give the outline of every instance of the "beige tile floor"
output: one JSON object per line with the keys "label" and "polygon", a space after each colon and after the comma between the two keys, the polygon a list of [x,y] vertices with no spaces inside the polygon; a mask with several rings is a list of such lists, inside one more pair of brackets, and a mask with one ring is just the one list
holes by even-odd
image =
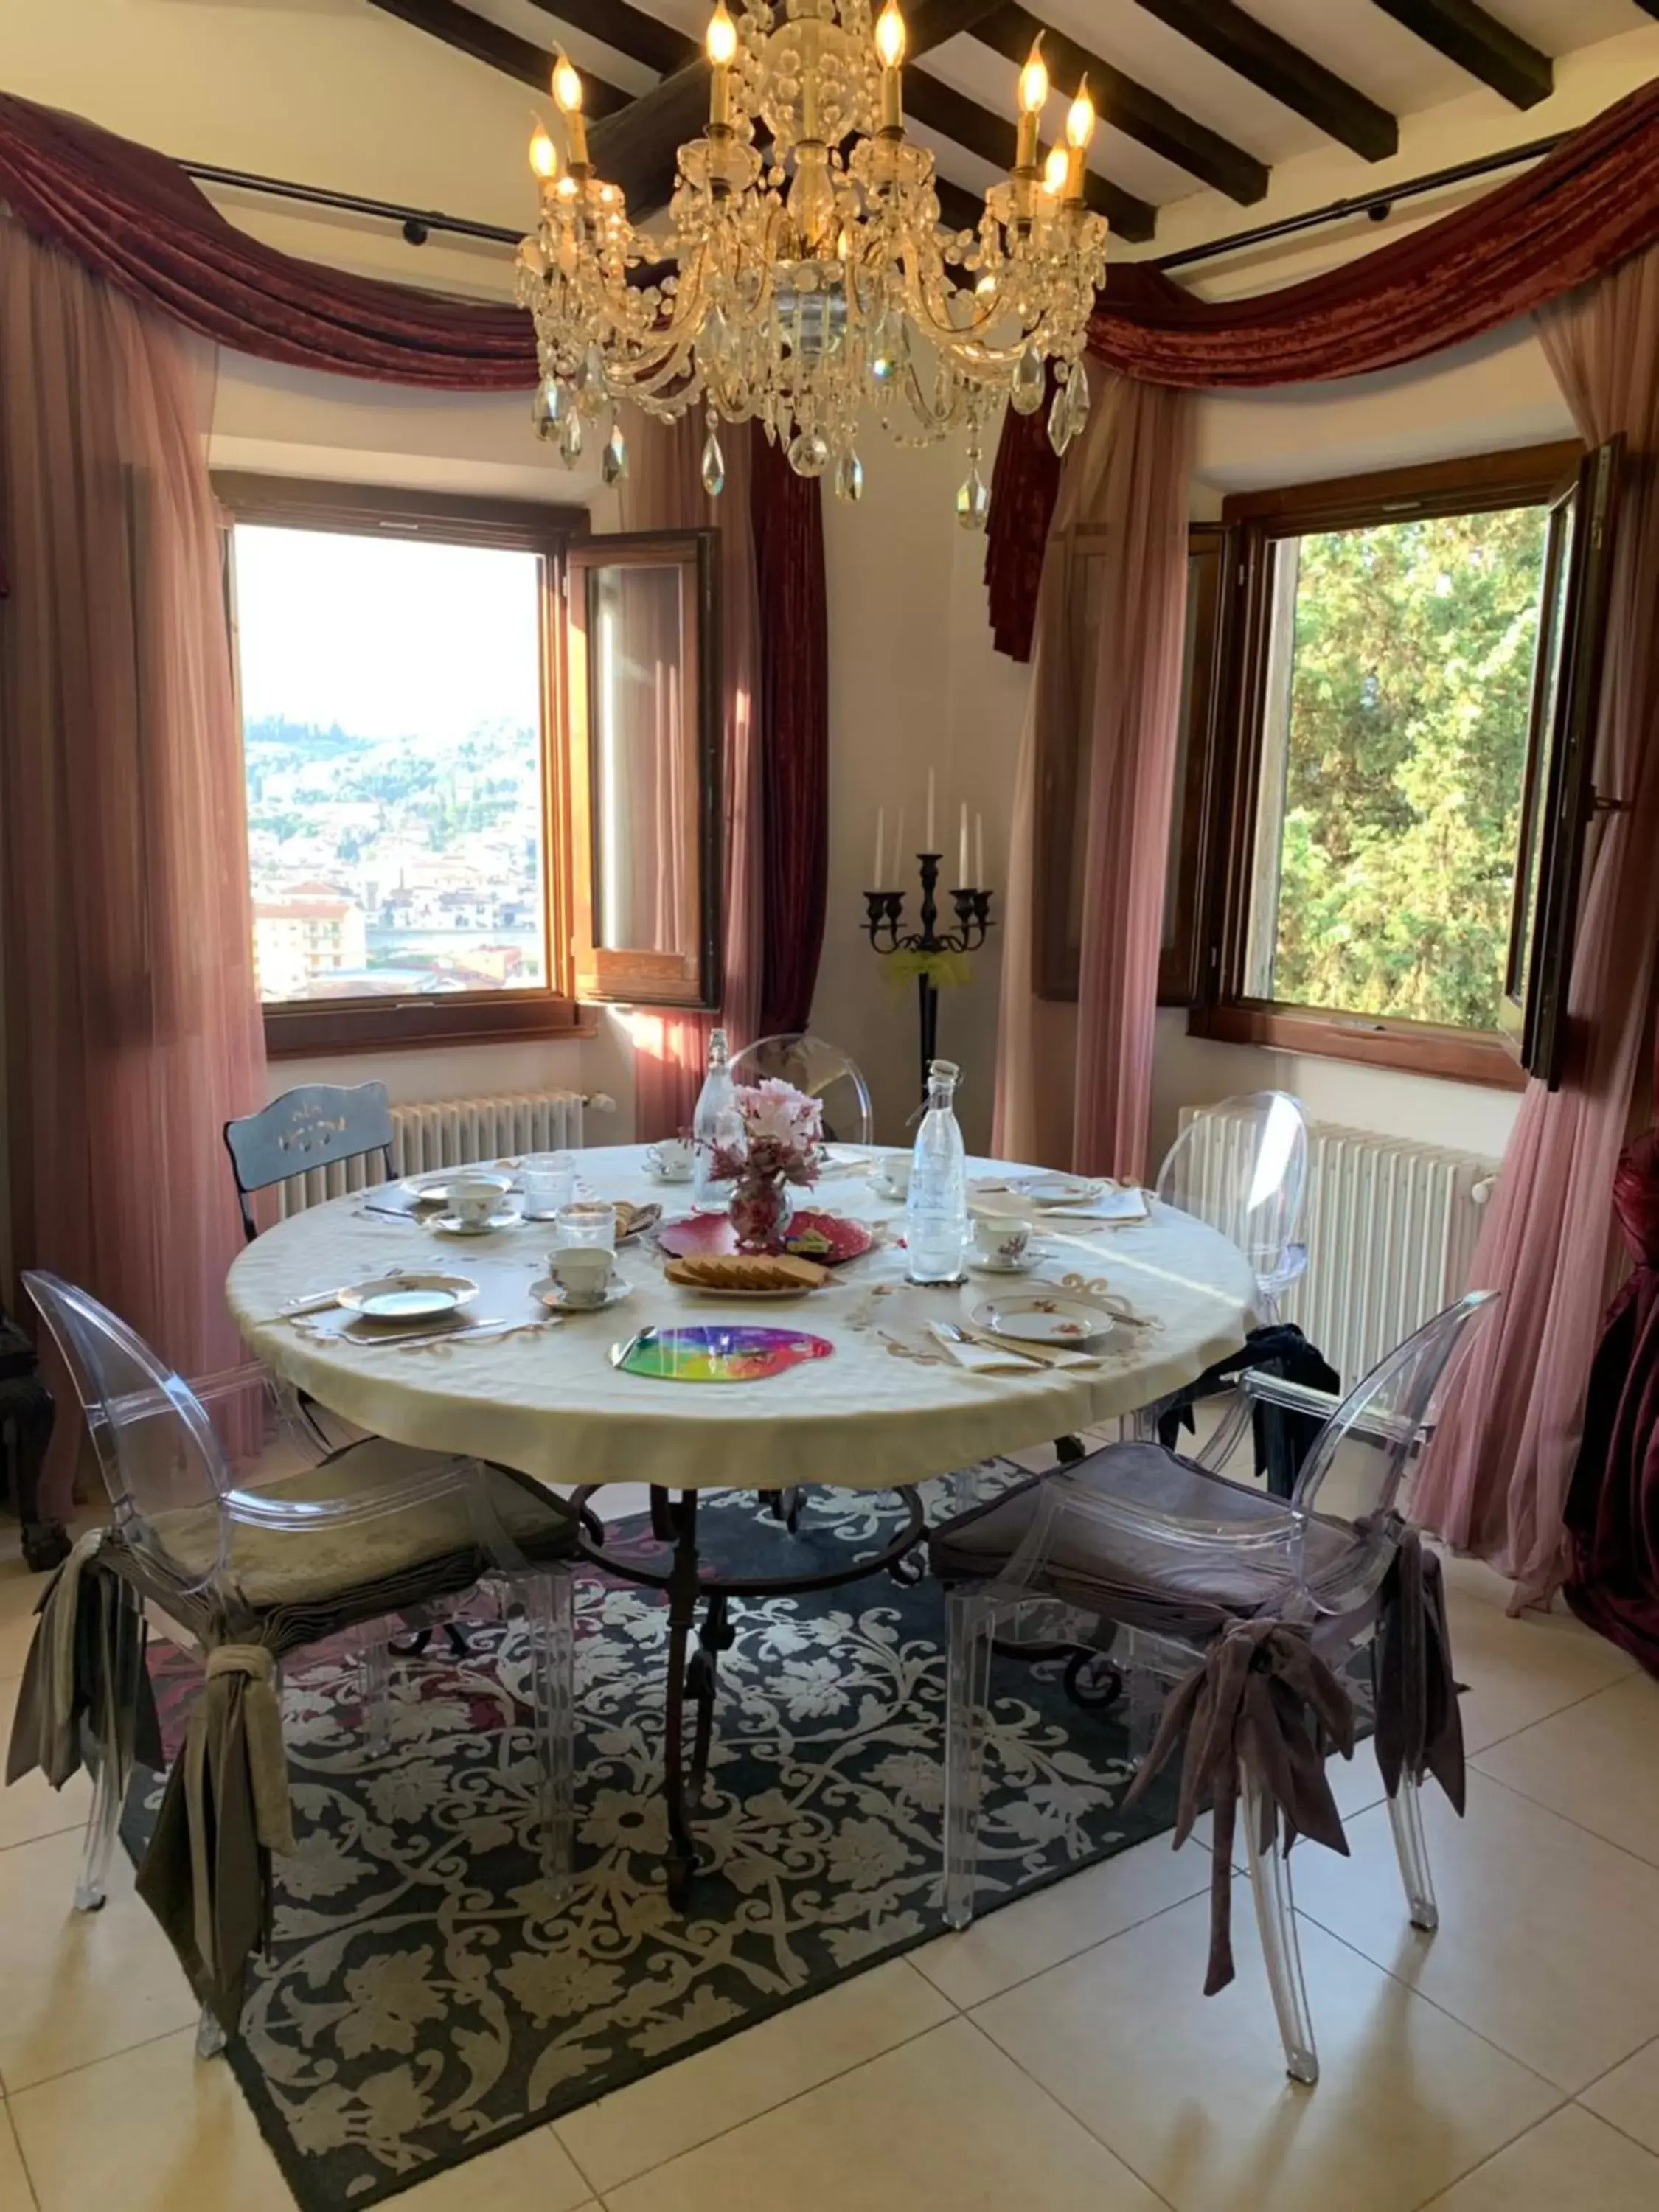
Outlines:
{"label": "beige tile floor", "polygon": [[[1219,1998],[1201,1996],[1209,1856],[1196,1842],[1176,1856],[1161,1838],[896,1961],[399,2197],[409,2212],[1659,2212],[1659,1686],[1565,1615],[1510,1620],[1498,1580],[1468,1562],[1450,1566],[1453,1626],[1474,1765],[1467,1820],[1430,1811],[1443,1929],[1429,1939],[1407,1927],[1368,1753],[1339,1777],[1353,1856],[1346,1863],[1309,1847],[1295,1860],[1305,1957],[1325,2075],[1311,2093],[1285,2081],[1243,1883],[1236,1889],[1238,1980]],[[68,1905],[86,1794],[27,1784],[0,1795],[0,2212],[281,2212],[292,2200],[226,2068],[194,2060],[185,1984],[123,1874],[103,1914],[77,1920]],[[0,1533],[0,1725],[9,1715],[36,1589]]]}

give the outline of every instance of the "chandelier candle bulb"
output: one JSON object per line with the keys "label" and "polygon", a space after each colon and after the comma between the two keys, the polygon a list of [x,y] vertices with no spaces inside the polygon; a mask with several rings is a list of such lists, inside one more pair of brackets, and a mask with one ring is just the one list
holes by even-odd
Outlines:
{"label": "chandelier candle bulb", "polygon": [[883,69],[881,92],[881,127],[884,133],[897,133],[902,127],[901,68],[908,40],[903,20],[895,0],[887,0],[875,27],[875,42]]}
{"label": "chandelier candle bulb", "polygon": [[552,94],[556,104],[566,121],[570,166],[586,167],[588,162],[581,79],[562,49],[556,54],[551,81]]}
{"label": "chandelier candle bulb", "polygon": [[935,841],[935,770],[930,766],[927,775],[925,849],[930,853],[937,851]]}
{"label": "chandelier candle bulb", "polygon": [[975,818],[975,836],[974,886],[981,890],[986,884],[983,835],[983,814],[976,811]]}
{"label": "chandelier candle bulb", "polygon": [[1070,152],[1066,195],[1068,201],[1081,202],[1083,196],[1087,151],[1095,132],[1097,115],[1085,75],[1066,115],[1066,139]]}
{"label": "chandelier candle bulb", "polygon": [[877,817],[874,866],[872,878],[872,889],[884,888],[883,871],[884,853],[884,805],[878,805]]}
{"label": "chandelier candle bulb", "polygon": [[711,65],[710,125],[716,129],[728,130],[731,123],[730,66],[736,55],[738,42],[736,26],[723,0],[719,1],[706,33],[706,51]]}
{"label": "chandelier candle bulb", "polygon": [[966,887],[970,882],[968,871],[969,854],[969,809],[965,801],[962,803],[960,814],[959,851],[957,886]]}
{"label": "chandelier candle bulb", "polygon": [[538,118],[529,145],[529,161],[533,173],[543,184],[552,183],[557,172],[557,155],[552,138]]}
{"label": "chandelier candle bulb", "polygon": [[1018,76],[1019,124],[1018,128],[1016,170],[1031,171],[1036,168],[1041,114],[1048,99],[1049,88],[1048,74],[1041,52],[1041,33],[1034,41],[1030,55]]}

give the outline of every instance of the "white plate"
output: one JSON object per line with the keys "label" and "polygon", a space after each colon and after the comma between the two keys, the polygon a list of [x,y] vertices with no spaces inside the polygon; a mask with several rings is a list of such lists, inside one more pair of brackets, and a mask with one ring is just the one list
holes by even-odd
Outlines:
{"label": "white plate", "polygon": [[1060,1291],[1033,1291],[1006,1293],[988,1299],[974,1309],[969,1318],[975,1328],[1008,1340],[1066,1348],[1082,1348],[1103,1338],[1113,1328],[1112,1317],[1092,1302]]}
{"label": "white plate", "polygon": [[438,1317],[469,1304],[478,1297],[478,1284],[471,1279],[455,1273],[406,1272],[369,1279],[338,1291],[337,1304],[370,1321],[405,1322]]}
{"label": "white plate", "polygon": [[427,1225],[442,1234],[465,1237],[481,1236],[518,1224],[523,1218],[518,1212],[507,1210],[490,1216],[480,1223],[469,1222],[454,1214],[445,1213],[430,1219]]}
{"label": "white plate", "polygon": [[1057,1173],[1014,1178],[1008,1187],[1024,1198],[1042,1206],[1080,1206],[1098,1199],[1105,1187],[1102,1182]]}
{"label": "white plate", "polygon": [[602,1311],[622,1302],[631,1293],[632,1285],[619,1275],[614,1275],[606,1285],[603,1299],[597,1304],[572,1304],[557,1280],[550,1274],[540,1278],[531,1285],[531,1296],[555,1312],[576,1314]]}
{"label": "white plate", "polygon": [[515,1178],[512,1170],[484,1163],[425,1171],[404,1179],[399,1188],[419,1204],[448,1204],[453,1185],[457,1179],[489,1182],[503,1192],[514,1188]]}

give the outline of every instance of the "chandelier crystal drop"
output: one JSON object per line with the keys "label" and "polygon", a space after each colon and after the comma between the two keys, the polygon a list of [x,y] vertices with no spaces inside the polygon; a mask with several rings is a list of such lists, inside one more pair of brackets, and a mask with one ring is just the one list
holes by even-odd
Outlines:
{"label": "chandelier crystal drop", "polygon": [[[1048,435],[1061,453],[1084,425],[1089,404],[1083,362],[1089,315],[1105,278],[1108,224],[1085,200],[1086,154],[1097,119],[1085,81],[1069,106],[1064,140],[1040,156],[1039,130],[1051,87],[1038,42],[1018,75],[1016,162],[989,190],[976,230],[952,231],[942,223],[932,153],[904,134],[901,77],[906,30],[896,0],[872,23],[869,0],[755,0],[735,18],[719,0],[707,33],[711,97],[705,135],[682,146],[663,239],[635,229],[621,189],[599,178],[588,157],[580,76],[561,53],[551,90],[566,129],[567,159],[538,123],[529,152],[542,197],[538,225],[518,248],[517,296],[535,319],[541,380],[532,405],[533,427],[573,465],[584,447],[584,424],[611,417],[624,398],[665,421],[701,407],[707,424],[702,479],[712,496],[726,482],[719,424],[757,419],[802,476],[829,476],[839,497],[858,500],[864,477],[855,444],[866,409],[900,444],[926,444],[962,431],[971,464],[957,508],[965,526],[981,529],[989,497],[977,466],[988,424],[1003,400],[1034,414],[1053,386]],[[615,428],[605,452],[607,479],[626,465]]]}

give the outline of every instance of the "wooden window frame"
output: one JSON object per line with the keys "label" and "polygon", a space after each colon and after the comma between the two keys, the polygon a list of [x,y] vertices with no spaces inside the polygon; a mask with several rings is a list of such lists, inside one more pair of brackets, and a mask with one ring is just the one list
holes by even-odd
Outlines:
{"label": "wooden window frame", "polygon": [[1203,954],[1198,994],[1188,1016],[1190,1035],[1508,1089],[1521,1089],[1528,1079],[1499,1030],[1482,1031],[1252,999],[1243,988],[1256,826],[1274,550],[1280,540],[1322,531],[1373,527],[1415,517],[1481,513],[1551,502],[1583,461],[1584,447],[1569,441],[1229,497],[1223,505],[1223,527],[1236,533],[1229,613],[1218,623],[1213,643],[1216,706],[1211,722],[1202,880],[1194,891]]}
{"label": "wooden window frame", "polygon": [[271,1058],[366,1053],[441,1044],[571,1038],[594,1033],[594,1022],[578,1007],[574,989],[568,748],[558,740],[564,726],[565,684],[562,665],[562,592],[568,547],[587,528],[588,516],[580,507],[291,479],[239,471],[215,471],[211,481],[226,524],[263,524],[368,537],[382,528],[388,536],[535,552],[542,556],[544,823],[545,922],[550,975],[545,988],[437,994],[419,998],[273,1001],[263,1006],[267,1053]]}
{"label": "wooden window frame", "polygon": [[[564,568],[566,681],[569,726],[570,872],[574,919],[573,960],[575,987],[585,1001],[698,1011],[716,1011],[721,1001],[721,830],[723,806],[719,532],[704,526],[678,531],[614,533],[582,540],[569,546]],[[695,921],[692,943],[681,952],[600,945],[594,924],[599,825],[594,799],[594,720],[587,666],[591,580],[601,569],[674,567],[680,572],[687,705],[696,719],[693,737],[699,804],[690,852]]]}

